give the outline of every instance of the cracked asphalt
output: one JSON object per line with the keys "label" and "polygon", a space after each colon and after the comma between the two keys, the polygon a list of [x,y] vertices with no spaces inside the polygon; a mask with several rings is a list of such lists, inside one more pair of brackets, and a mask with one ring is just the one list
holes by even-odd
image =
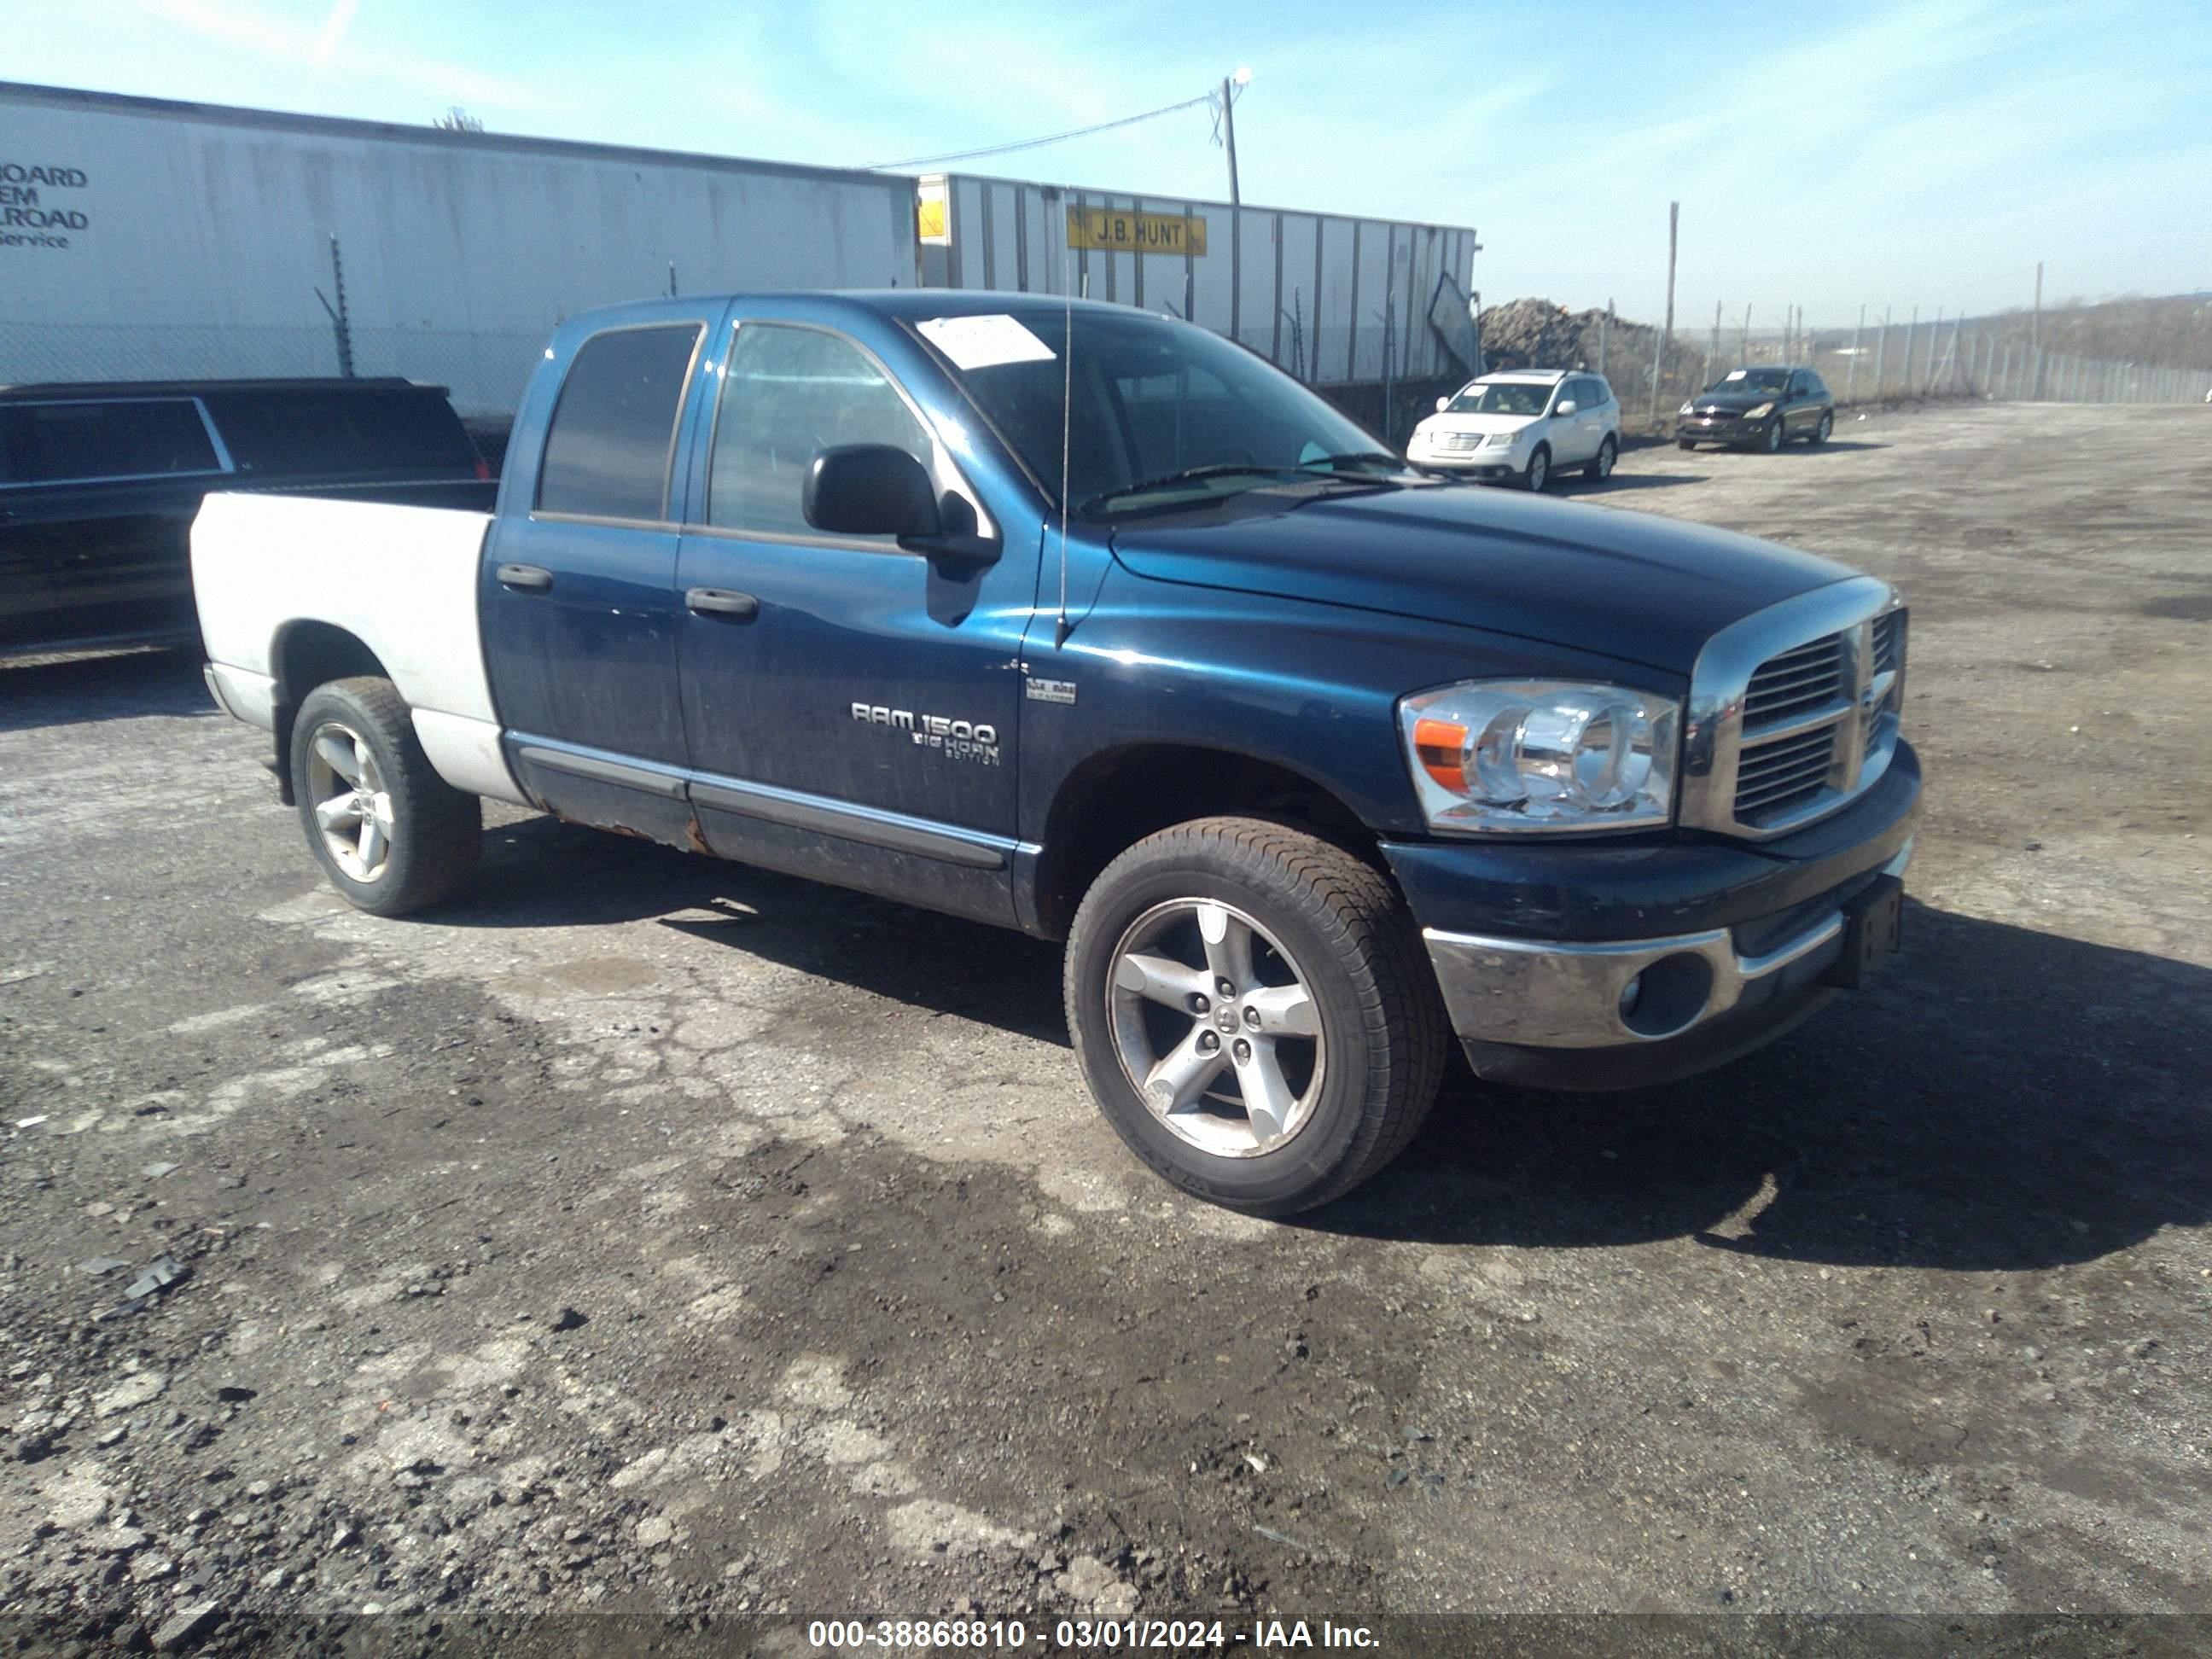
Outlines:
{"label": "cracked asphalt", "polygon": [[[302,1615],[443,1616],[585,1608],[663,1616],[1517,1612],[2212,1613],[2212,776],[2203,721],[2212,700],[2212,410],[1987,406],[1847,420],[1829,450],[1765,456],[1634,450],[1611,483],[1562,492],[1795,542],[1899,582],[1914,608],[1907,722],[1931,780],[1899,959],[1875,982],[1765,1051],[1683,1085],[1597,1098],[1493,1091],[1459,1072],[1411,1154],[1364,1191],[1296,1224],[1252,1221],[1187,1202],[1138,1167],[1090,1106],[1066,1042],[1054,947],[876,901],[500,809],[467,901],[398,923],[351,913],[325,889],[259,762],[266,740],[216,714],[190,659],[158,653],[0,665],[0,1602],[98,1647],[156,1640],[244,1650]],[[185,1272],[137,1310],[100,1319],[161,1255]]]}

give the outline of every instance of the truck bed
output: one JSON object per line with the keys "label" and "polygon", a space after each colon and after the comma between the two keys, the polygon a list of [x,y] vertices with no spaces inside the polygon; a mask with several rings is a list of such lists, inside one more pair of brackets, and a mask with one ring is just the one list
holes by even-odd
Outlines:
{"label": "truck bed", "polygon": [[476,584],[489,513],[295,495],[216,492],[206,498],[191,531],[192,575],[212,688],[233,714],[269,730],[274,726],[283,642],[301,624],[320,624],[350,635],[373,653],[412,709],[416,732],[437,771],[459,788],[509,800],[520,799],[504,762],[479,640]]}

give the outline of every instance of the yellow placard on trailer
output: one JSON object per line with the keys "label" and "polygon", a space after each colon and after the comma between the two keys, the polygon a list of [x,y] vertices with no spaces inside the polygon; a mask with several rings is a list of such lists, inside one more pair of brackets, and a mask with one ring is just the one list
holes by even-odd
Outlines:
{"label": "yellow placard on trailer", "polygon": [[1066,210],[1066,242],[1071,249],[1093,251],[1202,257],[1206,256],[1207,221],[1200,216],[1141,213],[1105,208],[1071,207]]}
{"label": "yellow placard on trailer", "polygon": [[918,240],[924,246],[949,246],[951,241],[948,204],[948,184],[942,175],[927,175],[917,181],[916,225]]}

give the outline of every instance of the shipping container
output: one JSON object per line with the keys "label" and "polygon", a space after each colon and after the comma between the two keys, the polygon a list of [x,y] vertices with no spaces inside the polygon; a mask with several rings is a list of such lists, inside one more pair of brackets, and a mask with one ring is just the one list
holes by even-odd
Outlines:
{"label": "shipping container", "polygon": [[1478,360],[1469,306],[1477,234],[1473,228],[1071,187],[963,174],[927,174],[917,182],[922,283],[930,286],[1074,295],[1127,304],[1185,318],[1234,338],[1311,384],[1327,386],[1430,379],[1470,372]]}
{"label": "shipping container", "polygon": [[[511,411],[545,338],[562,317],[582,307],[663,292],[913,285],[916,261],[913,179],[901,176],[238,109],[0,82],[0,381],[393,374],[448,384],[464,410]],[[342,362],[337,321],[342,283],[349,362]]]}

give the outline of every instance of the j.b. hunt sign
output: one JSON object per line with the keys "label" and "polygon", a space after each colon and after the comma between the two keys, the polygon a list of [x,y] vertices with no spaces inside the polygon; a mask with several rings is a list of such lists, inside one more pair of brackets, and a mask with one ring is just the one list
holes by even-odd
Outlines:
{"label": "j.b. hunt sign", "polygon": [[0,159],[0,246],[29,246],[67,249],[70,245],[70,234],[88,230],[90,218],[78,204],[88,185],[88,176],[82,168]]}

